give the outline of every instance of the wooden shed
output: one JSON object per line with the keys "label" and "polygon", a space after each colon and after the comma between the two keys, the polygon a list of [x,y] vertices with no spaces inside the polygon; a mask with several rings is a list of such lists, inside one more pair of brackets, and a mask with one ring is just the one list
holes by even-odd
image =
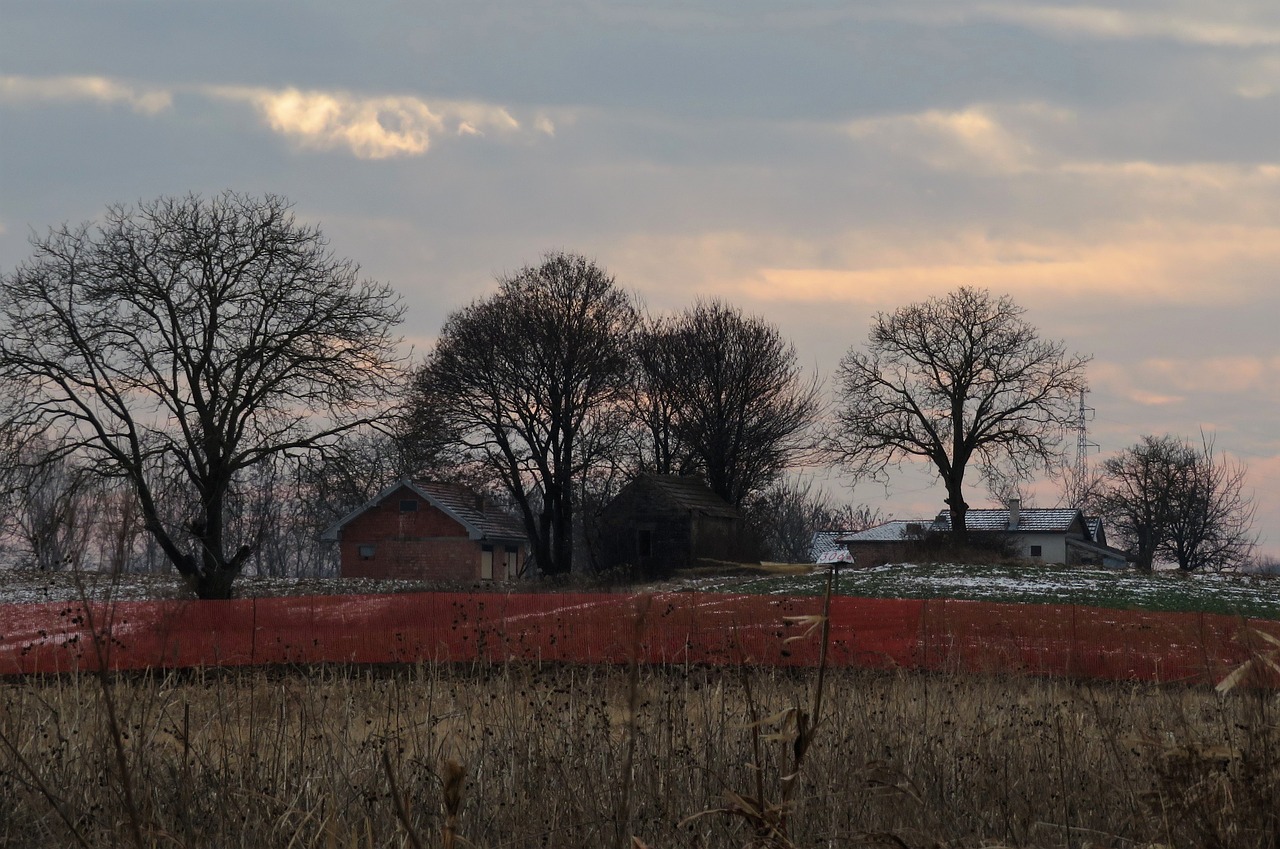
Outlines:
{"label": "wooden shed", "polygon": [[644,474],[629,483],[601,511],[601,549],[604,566],[612,568],[630,568],[645,576],[661,576],[696,565],[701,560],[736,561],[755,560],[758,556],[758,546],[749,532],[742,513],[714,493],[699,476],[684,476]]}

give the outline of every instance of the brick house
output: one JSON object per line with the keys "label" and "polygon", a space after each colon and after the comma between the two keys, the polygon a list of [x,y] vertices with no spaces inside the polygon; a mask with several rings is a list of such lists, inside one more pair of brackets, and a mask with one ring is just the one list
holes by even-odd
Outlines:
{"label": "brick house", "polygon": [[759,547],[747,529],[743,514],[711,490],[700,476],[642,474],[629,483],[600,512],[602,562],[606,567],[634,569],[646,576],[666,576],[675,570],[695,566],[699,560],[744,561],[757,559]]}
{"label": "brick house", "polygon": [[530,548],[521,522],[487,498],[457,484],[400,480],[324,531],[320,539],[339,543],[340,573],[343,578],[379,578],[451,581],[507,581],[521,575]]}

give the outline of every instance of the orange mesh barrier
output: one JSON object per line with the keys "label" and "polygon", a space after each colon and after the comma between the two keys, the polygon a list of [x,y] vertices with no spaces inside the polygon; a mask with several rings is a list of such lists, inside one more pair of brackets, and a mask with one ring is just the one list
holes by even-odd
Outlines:
{"label": "orange mesh barrier", "polygon": [[[537,660],[617,664],[635,658],[650,664],[737,664],[813,666],[819,662],[820,638],[812,617],[821,612],[821,598],[685,593],[642,595],[425,593],[396,595],[290,597],[209,602],[165,601],[83,605],[62,603],[0,606],[0,675],[96,669],[100,657],[113,669],[287,664]],[[1280,623],[1222,616],[1123,611],[1062,605],[1031,605],[833,597],[828,661],[832,666],[1016,672],[1118,680],[1211,682],[1266,646],[1254,633],[1260,630],[1280,637]]]}

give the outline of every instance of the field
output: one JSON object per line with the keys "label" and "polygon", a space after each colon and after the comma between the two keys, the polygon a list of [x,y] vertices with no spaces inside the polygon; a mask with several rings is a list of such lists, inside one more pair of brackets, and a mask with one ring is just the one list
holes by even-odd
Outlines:
{"label": "field", "polygon": [[[946,598],[1034,604],[1070,604],[1108,608],[1211,613],[1280,620],[1280,577],[1236,574],[1182,574],[1168,571],[1145,575],[1136,572],[1043,565],[1036,566],[931,564],[927,565],[893,564],[873,568],[841,570],[836,590],[837,594],[878,598]],[[793,595],[820,594],[826,585],[823,574],[800,576],[704,578],[691,585],[700,590]]]}
{"label": "field", "polygon": [[[819,725],[783,817],[777,811],[794,756],[794,706],[811,706],[817,675],[757,668],[623,668],[504,664],[204,672],[112,679],[78,676],[0,683],[0,845],[15,848],[60,846],[335,846],[628,847],[863,846],[928,847],[1275,847],[1280,833],[1280,732],[1275,693],[1218,694],[1204,689],[942,674],[842,672],[827,677]],[[765,823],[783,827],[788,838],[762,839]],[[466,771],[462,783],[449,782],[450,760]]]}
{"label": "field", "polygon": [[[841,570],[836,594],[873,598],[947,598],[1016,603],[1068,604],[1125,609],[1211,613],[1280,620],[1280,576],[1162,572],[1144,576],[1134,572],[1045,565],[1034,566],[933,564],[893,564],[879,567]],[[238,597],[265,597],[306,594],[398,593],[442,589],[475,589],[479,587],[442,586],[408,581],[266,578],[244,577],[236,587]],[[663,584],[656,588],[800,596],[821,594],[825,586],[825,572],[797,573],[793,566],[783,573],[693,577]],[[78,600],[81,590],[68,573],[0,572],[0,604]],[[86,588],[91,596],[130,600],[182,598],[186,592],[175,577],[159,575],[125,575],[114,581],[102,576],[89,581]]]}
{"label": "field", "polygon": [[[973,674],[958,667],[927,671],[785,668],[760,663],[605,665],[479,659],[471,662],[301,666],[0,678],[0,846],[277,847],[722,847],[1146,847],[1280,847],[1280,692],[1242,687],[1221,695],[1210,687],[1073,680],[1024,674]],[[1210,603],[1212,581],[1146,579],[1166,593],[1139,592],[1111,575],[1047,570],[1031,585],[994,567],[897,567],[841,575],[841,591],[870,595],[965,596],[991,600],[1031,599],[1055,604],[1124,599],[1126,605],[1190,608]],[[1230,612],[1276,619],[1274,582],[1213,580],[1230,589]],[[694,588],[796,594],[817,589],[809,576],[697,580]],[[132,581],[110,587],[112,597],[164,598],[165,586]],[[29,601],[64,601],[58,581],[46,581]],[[272,595],[309,586],[248,582],[255,595]],[[821,639],[816,632],[775,649],[795,655]],[[820,718],[807,747],[804,716]]]}

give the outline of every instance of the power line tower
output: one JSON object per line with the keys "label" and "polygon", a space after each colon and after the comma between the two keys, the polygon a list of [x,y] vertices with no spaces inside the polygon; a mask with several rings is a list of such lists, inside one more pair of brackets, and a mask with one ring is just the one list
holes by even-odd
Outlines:
{"label": "power line tower", "polygon": [[1090,441],[1088,437],[1088,422],[1092,421],[1096,413],[1095,409],[1086,405],[1085,400],[1087,389],[1081,387],[1079,395],[1078,417],[1075,427],[1077,434],[1077,448],[1075,466],[1076,479],[1082,483],[1087,480],[1088,472],[1088,455],[1091,449],[1095,450],[1099,448],[1098,444]]}

